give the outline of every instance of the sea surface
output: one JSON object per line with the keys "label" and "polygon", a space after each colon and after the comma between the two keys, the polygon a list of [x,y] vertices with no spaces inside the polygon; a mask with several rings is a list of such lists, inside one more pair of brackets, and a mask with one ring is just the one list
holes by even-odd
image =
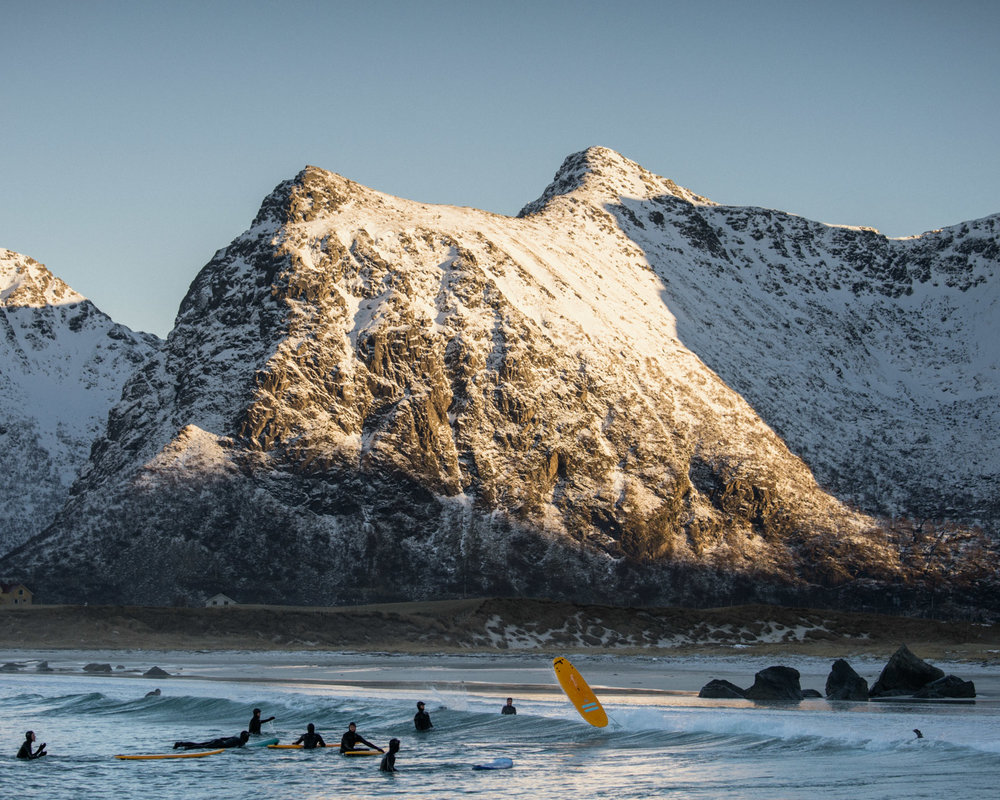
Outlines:
{"label": "sea surface", "polygon": [[[118,678],[83,674],[43,674],[27,671],[0,675],[0,791],[17,798],[150,798],[157,800],[252,798],[308,800],[312,798],[614,798],[724,798],[873,800],[877,798],[996,798],[1000,784],[1000,698],[981,692],[975,703],[833,703],[812,699],[795,706],[756,705],[748,701],[704,701],[690,691],[618,693],[602,699],[613,723],[599,730],[585,723],[557,689],[514,691],[517,716],[500,716],[504,691],[445,687],[369,688],[239,680]],[[232,750],[197,760],[121,761],[114,754],[166,753],[177,739],[200,741],[241,732],[255,707],[277,720],[264,726],[264,734],[291,743],[311,721],[329,742],[337,743],[351,720],[363,736],[384,748],[392,736],[402,740],[395,775],[378,772],[379,758],[345,758],[334,749],[319,751]],[[13,757],[28,728],[48,744],[49,756],[27,763]],[[435,727],[427,733],[414,732],[412,719],[417,699],[425,701]],[[512,758],[513,769],[477,772],[472,766],[500,757]],[[918,740],[911,729],[920,728],[926,737]],[[159,687],[161,696],[144,696]]]}

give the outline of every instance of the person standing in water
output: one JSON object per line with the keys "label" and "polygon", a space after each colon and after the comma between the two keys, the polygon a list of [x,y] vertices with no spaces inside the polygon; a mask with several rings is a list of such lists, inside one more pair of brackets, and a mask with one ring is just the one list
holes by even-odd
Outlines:
{"label": "person standing in water", "polygon": [[301,735],[293,744],[297,745],[301,744],[304,749],[313,749],[319,747],[325,747],[326,743],[321,735],[315,732],[315,727],[313,723],[307,724],[307,732]]}
{"label": "person standing in water", "polygon": [[357,743],[360,742],[371,749],[385,752],[383,749],[367,741],[356,732],[356,722],[350,722],[348,731],[343,734],[340,749],[341,753],[354,750],[358,750]]}
{"label": "person standing in water", "polygon": [[423,731],[428,730],[433,727],[429,714],[425,710],[425,704],[422,702],[417,702],[417,712],[414,717],[414,723],[416,731]]}
{"label": "person standing in water", "polygon": [[395,772],[395,757],[400,748],[400,740],[396,738],[392,738],[389,742],[388,751],[381,761],[379,770],[383,772]]}
{"label": "person standing in water", "polygon": [[17,754],[17,758],[22,759],[36,759],[47,755],[46,749],[46,743],[42,743],[36,750],[32,751],[32,744],[36,739],[35,733],[29,730],[25,734],[25,739],[20,748]]}
{"label": "person standing in water", "polygon": [[275,720],[274,715],[266,719],[261,719],[261,709],[257,708],[253,708],[252,717],[248,725],[248,730],[251,735],[261,735],[261,724]]}
{"label": "person standing in water", "polygon": [[516,715],[517,712],[515,707],[512,702],[512,698],[508,697],[505,704],[502,708],[500,713],[503,715]]}

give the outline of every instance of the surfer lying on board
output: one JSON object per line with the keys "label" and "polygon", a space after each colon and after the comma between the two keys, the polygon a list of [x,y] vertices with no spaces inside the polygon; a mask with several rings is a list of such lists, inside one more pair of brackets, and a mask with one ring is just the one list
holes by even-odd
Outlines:
{"label": "surfer lying on board", "polygon": [[243,747],[249,739],[249,731],[242,731],[239,736],[223,737],[203,742],[178,741],[174,743],[173,749],[209,749],[232,748]]}
{"label": "surfer lying on board", "polygon": [[315,732],[315,727],[313,723],[307,724],[307,732],[301,735],[293,744],[297,745],[301,744],[304,749],[313,749],[317,747],[325,747],[326,743],[321,735]]}
{"label": "surfer lying on board", "polygon": [[383,772],[395,772],[395,757],[400,748],[400,740],[396,738],[392,738],[389,742],[389,747],[387,752],[381,761],[379,770]]}
{"label": "surfer lying on board", "polygon": [[417,702],[417,708],[418,710],[414,717],[414,723],[416,731],[421,731],[428,730],[433,727],[429,715],[425,710],[425,704],[422,702]]}
{"label": "surfer lying on board", "polygon": [[384,749],[372,744],[362,737],[356,732],[356,722],[350,722],[348,731],[343,734],[340,747],[340,752],[343,753],[347,751],[361,749],[356,746],[359,741],[371,749],[385,752]]}
{"label": "surfer lying on board", "polygon": [[261,709],[257,708],[253,708],[252,717],[248,725],[248,730],[251,735],[261,735],[261,724],[275,720],[274,716],[265,719],[261,719]]}
{"label": "surfer lying on board", "polygon": [[32,744],[36,739],[34,732],[29,730],[25,734],[25,740],[22,744],[17,754],[17,758],[22,759],[36,759],[47,755],[45,750],[46,744],[42,743],[36,750],[32,751]]}

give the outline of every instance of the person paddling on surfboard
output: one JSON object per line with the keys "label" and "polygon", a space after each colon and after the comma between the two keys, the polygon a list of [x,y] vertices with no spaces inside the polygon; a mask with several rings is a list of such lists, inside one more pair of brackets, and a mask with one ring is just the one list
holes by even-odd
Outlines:
{"label": "person paddling on surfboard", "polygon": [[293,744],[297,745],[301,744],[304,749],[313,749],[319,747],[325,747],[326,743],[321,735],[315,732],[315,727],[313,723],[307,724],[307,732],[301,735]]}
{"label": "person paddling on surfboard", "polygon": [[244,730],[238,736],[222,737],[203,742],[178,741],[174,743],[173,749],[207,749],[234,748],[243,747],[249,739],[249,732]]}
{"label": "person paddling on surfboard", "polygon": [[416,706],[418,710],[414,717],[414,723],[416,731],[423,731],[428,730],[433,727],[429,715],[425,710],[425,704],[422,702],[417,702]]}
{"label": "person paddling on surfboard", "polygon": [[395,772],[395,757],[400,748],[400,740],[396,738],[392,738],[389,742],[389,749],[381,761],[379,770],[383,772]]}
{"label": "person paddling on surfboard", "polygon": [[367,741],[356,732],[356,722],[350,722],[348,731],[343,734],[340,747],[340,752],[342,753],[353,750],[358,750],[357,743],[360,742],[373,750],[377,750],[384,753],[384,749]]}
{"label": "person paddling on surfboard", "polygon": [[261,727],[262,723],[270,722],[274,720],[274,716],[265,719],[261,719],[261,709],[257,708],[253,709],[252,717],[248,725],[248,730],[251,735],[261,735]]}
{"label": "person paddling on surfboard", "polygon": [[36,739],[35,733],[29,730],[25,734],[25,739],[20,748],[17,754],[17,758],[22,759],[36,759],[47,755],[46,749],[46,743],[42,743],[36,750],[32,751],[32,744]]}

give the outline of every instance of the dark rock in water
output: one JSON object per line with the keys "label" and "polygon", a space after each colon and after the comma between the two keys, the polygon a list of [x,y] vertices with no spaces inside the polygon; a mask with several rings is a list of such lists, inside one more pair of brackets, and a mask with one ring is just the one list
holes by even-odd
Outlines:
{"label": "dark rock in water", "polygon": [[802,698],[822,698],[823,696],[818,690],[810,689],[803,689],[802,692]]}
{"label": "dark rock in water", "polygon": [[967,681],[953,675],[947,675],[924,686],[913,695],[916,698],[926,699],[945,698],[974,698],[976,693],[973,681]]}
{"label": "dark rock in water", "polygon": [[913,694],[930,683],[944,677],[944,671],[925,662],[913,654],[904,643],[893,655],[887,663],[875,684],[871,687],[870,696],[875,697],[897,696],[901,694]]}
{"label": "dark rock in water", "polygon": [[144,673],[143,674],[144,677],[151,677],[158,678],[169,677],[169,673],[165,671],[157,666],[154,666]]}
{"label": "dark rock in water", "polygon": [[714,679],[701,688],[698,696],[701,698],[718,699],[745,699],[745,690],[728,681],[719,679]]}
{"label": "dark rock in water", "polygon": [[803,695],[800,685],[800,673],[793,668],[782,666],[772,666],[756,673],[754,685],[745,691],[745,698],[760,701],[796,703],[802,699]]}
{"label": "dark rock in water", "polygon": [[112,668],[110,664],[89,663],[83,667],[83,670],[87,672],[112,672]]}
{"label": "dark rock in water", "polygon": [[20,671],[21,667],[20,665],[12,662],[8,662],[0,666],[0,671],[7,672],[15,672]]}
{"label": "dark rock in water", "polygon": [[50,672],[55,671],[49,666],[48,661],[41,661],[36,667],[36,672]]}
{"label": "dark rock in water", "polygon": [[838,659],[832,666],[831,671],[827,679],[825,689],[827,698],[833,700],[858,701],[867,701],[869,697],[869,689],[867,681],[863,678],[843,659]]}

